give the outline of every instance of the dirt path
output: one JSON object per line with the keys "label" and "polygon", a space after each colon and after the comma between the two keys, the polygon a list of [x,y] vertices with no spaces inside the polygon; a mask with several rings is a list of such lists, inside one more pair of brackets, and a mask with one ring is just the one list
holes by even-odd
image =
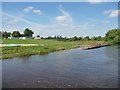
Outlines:
{"label": "dirt path", "polygon": [[19,45],[20,46],[40,46],[37,44],[0,44],[0,47],[11,46]]}

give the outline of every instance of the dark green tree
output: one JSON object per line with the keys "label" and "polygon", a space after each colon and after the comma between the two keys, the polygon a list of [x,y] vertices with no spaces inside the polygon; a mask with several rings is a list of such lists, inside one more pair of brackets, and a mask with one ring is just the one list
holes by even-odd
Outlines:
{"label": "dark green tree", "polygon": [[20,37],[21,36],[19,31],[13,31],[12,36],[15,37]]}
{"label": "dark green tree", "polygon": [[97,41],[101,41],[102,37],[100,36],[99,35],[96,39]]}
{"label": "dark green tree", "polygon": [[98,39],[94,36],[90,38],[92,39],[90,40],[96,40]]}
{"label": "dark green tree", "polygon": [[35,33],[33,31],[28,28],[26,28],[24,32],[25,37],[33,37],[31,36]]}
{"label": "dark green tree", "polygon": [[82,37],[79,37],[78,40],[82,40]]}
{"label": "dark green tree", "polygon": [[52,39],[52,37],[50,36],[48,36],[47,39]]}
{"label": "dark green tree", "polygon": [[54,39],[56,39],[58,37],[55,35]]}
{"label": "dark green tree", "polygon": [[105,37],[105,41],[110,41],[116,43],[120,42],[119,40],[120,38],[120,29],[111,29],[113,30],[109,30],[106,34]]}
{"label": "dark green tree", "polygon": [[21,33],[20,37],[24,37],[26,35],[22,34]]}
{"label": "dark green tree", "polygon": [[77,35],[76,37],[75,35],[72,39],[73,41],[77,41],[78,39]]}
{"label": "dark green tree", "polygon": [[116,35],[113,41],[115,43],[120,43],[120,35]]}
{"label": "dark green tree", "polygon": [[90,40],[90,38],[91,37],[88,36],[84,37],[84,40]]}
{"label": "dark green tree", "polygon": [[9,32],[5,32],[7,31],[1,33],[1,34],[3,38],[7,38],[11,36],[11,33]]}
{"label": "dark green tree", "polygon": [[65,37],[64,36],[63,41],[67,41],[67,37]]}
{"label": "dark green tree", "polygon": [[40,36],[41,35],[37,35],[38,39]]}

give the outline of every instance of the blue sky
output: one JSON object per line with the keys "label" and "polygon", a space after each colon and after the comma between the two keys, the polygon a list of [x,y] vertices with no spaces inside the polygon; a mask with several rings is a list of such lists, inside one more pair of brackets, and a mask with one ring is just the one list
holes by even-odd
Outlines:
{"label": "blue sky", "polygon": [[120,0],[2,0],[2,2],[118,2]]}
{"label": "blue sky", "polygon": [[39,34],[41,36],[49,36],[60,35],[69,37],[74,36],[88,36],[86,35],[93,36],[97,36],[102,35],[102,36],[109,30],[113,28],[117,28],[118,26],[118,3],[116,2],[101,2],[97,3],[85,2],[71,2],[73,3],[67,2],[25,2],[4,2],[2,5],[2,16],[3,14],[2,20],[3,24],[2,27],[4,31],[13,31],[18,30],[22,33],[24,30],[27,27],[31,29],[35,32],[35,36]]}

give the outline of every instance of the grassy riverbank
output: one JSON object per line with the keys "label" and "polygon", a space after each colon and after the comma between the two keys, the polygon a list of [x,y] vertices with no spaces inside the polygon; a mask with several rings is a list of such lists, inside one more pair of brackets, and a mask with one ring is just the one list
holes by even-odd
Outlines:
{"label": "grassy riverbank", "polygon": [[5,39],[3,40],[4,44],[39,44],[37,45],[42,44],[45,46],[30,46],[14,47],[2,47],[2,59],[4,59],[16,57],[20,57],[33,55],[37,55],[48,54],[49,52],[53,52],[57,51],[70,49],[74,48],[78,48],[88,46],[90,46],[98,44],[102,43],[100,44],[106,43],[103,41],[69,41],[63,42],[65,41],[50,40],[28,40],[30,39],[26,40],[11,40]]}

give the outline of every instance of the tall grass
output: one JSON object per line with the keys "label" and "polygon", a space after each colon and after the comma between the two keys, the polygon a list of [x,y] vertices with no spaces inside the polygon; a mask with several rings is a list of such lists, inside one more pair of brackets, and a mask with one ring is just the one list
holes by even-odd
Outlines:
{"label": "tall grass", "polygon": [[11,40],[5,39],[3,40],[5,44],[44,44],[44,46],[30,46],[14,47],[3,47],[2,50],[2,58],[4,59],[16,57],[22,57],[26,56],[35,55],[48,54],[49,52],[53,52],[63,50],[75,48],[84,47],[88,45],[89,46],[102,43],[106,43],[105,42],[95,41],[69,41],[63,42],[65,41],[48,40],[30,40],[32,39],[28,40]]}

